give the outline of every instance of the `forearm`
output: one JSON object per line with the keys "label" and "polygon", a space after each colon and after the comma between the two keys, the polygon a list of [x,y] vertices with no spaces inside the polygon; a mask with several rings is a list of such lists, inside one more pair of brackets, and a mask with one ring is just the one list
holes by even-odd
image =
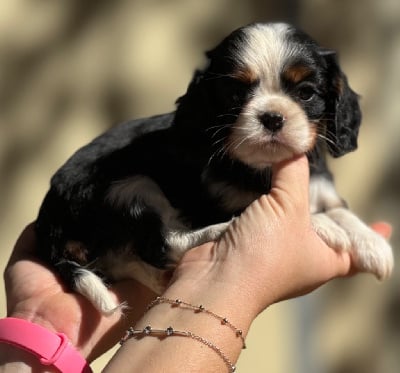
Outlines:
{"label": "forearm", "polygon": [[141,371],[146,373],[163,371],[168,372],[184,371],[219,372],[229,371],[229,362],[235,365],[244,344],[242,338],[237,334],[235,328],[240,329],[244,338],[246,336],[251,323],[256,316],[254,312],[244,304],[240,295],[226,291],[210,281],[209,285],[205,283],[192,286],[183,286],[179,283],[173,284],[162,296],[173,300],[178,299],[196,306],[201,305],[222,318],[226,318],[235,329],[223,323],[220,319],[205,312],[196,312],[191,308],[180,306],[172,306],[167,303],[161,303],[149,310],[136,325],[135,329],[142,329],[149,325],[154,329],[166,330],[169,326],[178,331],[190,332],[202,339],[174,335],[167,337],[161,337],[151,334],[145,337],[131,338],[126,341],[106,368],[104,372],[134,372]]}

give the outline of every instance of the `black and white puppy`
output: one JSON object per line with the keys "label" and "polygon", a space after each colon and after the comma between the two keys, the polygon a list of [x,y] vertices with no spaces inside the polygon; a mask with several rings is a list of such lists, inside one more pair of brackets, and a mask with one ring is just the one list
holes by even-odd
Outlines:
{"label": "black and white puppy", "polygon": [[235,31],[207,54],[208,64],[204,70],[197,71],[184,96],[180,98],[175,112],[125,123],[112,129],[75,153],[54,176],[38,216],[36,227],[42,257],[54,266],[70,288],[86,296],[101,313],[110,313],[118,308],[111,297],[103,280],[114,281],[124,278],[135,278],[156,291],[161,292],[163,271],[174,266],[186,250],[204,242],[217,239],[227,228],[232,218],[238,215],[254,200],[270,188],[271,164],[305,153],[309,156],[311,170],[310,191],[311,210],[314,228],[329,245],[338,250],[350,250],[358,267],[383,279],[391,273],[393,262],[391,247],[351,212],[337,193],[325,160],[325,148],[334,158],[356,149],[358,132],[361,119],[358,97],[350,88],[333,52],[320,47],[307,35],[289,25],[279,24],[253,24]]}

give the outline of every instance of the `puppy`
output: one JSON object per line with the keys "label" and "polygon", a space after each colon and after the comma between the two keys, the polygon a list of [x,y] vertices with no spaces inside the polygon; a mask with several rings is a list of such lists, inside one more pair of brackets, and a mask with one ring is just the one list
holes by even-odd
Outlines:
{"label": "puppy", "polygon": [[320,47],[309,36],[287,24],[253,24],[234,31],[214,49],[207,53],[208,63],[204,69],[196,72],[185,95],[178,100],[176,112],[127,122],[112,129],[75,153],[54,176],[37,218],[36,229],[42,258],[52,265],[71,289],[87,297],[101,313],[107,314],[119,309],[107,290],[107,283],[126,278],[135,278],[157,292],[162,292],[164,270],[172,268],[187,250],[204,242],[217,239],[228,227],[232,218],[239,215],[254,200],[270,189],[271,165],[299,154],[307,154],[310,162],[310,208],[314,228],[327,244],[337,250],[350,250],[357,268],[374,274],[380,279],[386,278],[392,270],[393,262],[391,247],[351,212],[335,189],[332,176],[326,164],[325,153],[338,157],[356,149],[361,116],[358,99],[340,68],[334,52]]}

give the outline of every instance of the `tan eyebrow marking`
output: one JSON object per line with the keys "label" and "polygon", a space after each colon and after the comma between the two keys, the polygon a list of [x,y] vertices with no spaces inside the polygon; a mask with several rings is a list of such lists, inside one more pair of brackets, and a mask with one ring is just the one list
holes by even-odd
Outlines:
{"label": "tan eyebrow marking", "polygon": [[232,77],[237,79],[245,83],[250,83],[250,84],[255,82],[259,79],[255,71],[249,68],[242,67],[244,68],[239,68],[234,71],[231,75]]}
{"label": "tan eyebrow marking", "polygon": [[283,74],[284,78],[293,83],[296,84],[302,81],[312,74],[313,70],[309,67],[299,64],[294,65],[290,66],[284,70]]}

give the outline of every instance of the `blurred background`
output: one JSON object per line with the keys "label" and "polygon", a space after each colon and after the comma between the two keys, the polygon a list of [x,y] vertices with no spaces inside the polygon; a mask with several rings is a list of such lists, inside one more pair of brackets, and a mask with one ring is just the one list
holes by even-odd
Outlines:
{"label": "blurred background", "polygon": [[[174,100],[184,92],[194,70],[204,62],[203,52],[212,47],[233,29],[254,21],[287,21],[297,24],[325,46],[339,51],[340,60],[353,88],[361,95],[364,118],[357,152],[332,162],[339,191],[353,209],[368,222],[385,219],[395,226],[392,241],[397,262],[400,226],[400,147],[397,142],[400,136],[400,2],[396,0],[200,0],[132,0],[98,1],[2,0],[0,6],[0,256],[2,270],[17,237],[26,224],[34,219],[52,174],[77,149],[108,128],[122,121],[174,110]],[[400,274],[397,268],[391,280],[380,284],[368,274],[333,282],[309,296],[273,306],[254,323],[248,339],[248,349],[242,353],[237,371],[248,373],[394,373],[400,370]],[[1,287],[0,318],[5,315],[4,292]],[[107,356],[93,363],[95,371],[100,371]]]}

